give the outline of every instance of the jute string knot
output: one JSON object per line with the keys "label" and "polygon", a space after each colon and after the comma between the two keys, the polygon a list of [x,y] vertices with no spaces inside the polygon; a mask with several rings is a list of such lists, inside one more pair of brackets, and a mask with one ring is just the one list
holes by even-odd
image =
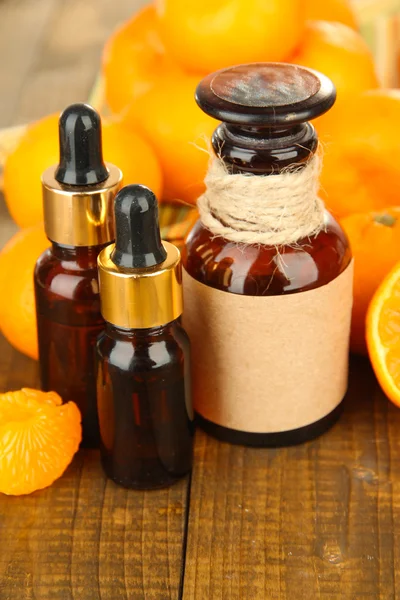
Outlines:
{"label": "jute string knot", "polygon": [[318,197],[321,157],[316,153],[305,167],[294,166],[274,175],[262,176],[250,174],[230,174],[221,160],[215,157],[211,162],[205,179],[206,191],[198,200],[198,206],[202,223],[216,236],[221,236],[236,243],[262,244],[275,246],[293,244],[302,238],[314,236],[324,228],[324,202]]}

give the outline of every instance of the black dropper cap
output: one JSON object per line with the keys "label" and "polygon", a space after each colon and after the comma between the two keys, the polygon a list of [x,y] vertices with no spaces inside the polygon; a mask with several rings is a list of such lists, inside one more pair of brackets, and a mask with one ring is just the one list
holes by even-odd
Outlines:
{"label": "black dropper cap", "polygon": [[126,186],[120,190],[115,199],[114,203],[116,235],[115,247],[110,258],[116,266],[127,268],[144,268],[153,267],[162,263],[168,257],[161,240],[159,224],[157,199],[153,192],[145,186],[136,184]]}
{"label": "black dropper cap", "polygon": [[55,178],[59,183],[76,186],[83,186],[99,184],[108,178],[109,173],[104,163],[102,153],[101,120],[99,115],[90,105],[82,103],[69,105],[60,116],[59,128],[60,161],[55,173]]}

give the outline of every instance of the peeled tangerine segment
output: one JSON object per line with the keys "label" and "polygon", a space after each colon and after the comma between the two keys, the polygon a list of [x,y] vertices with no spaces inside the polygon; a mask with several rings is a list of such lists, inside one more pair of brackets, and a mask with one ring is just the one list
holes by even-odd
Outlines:
{"label": "peeled tangerine segment", "polygon": [[54,392],[45,393],[38,390],[23,389],[19,391],[0,394],[0,492],[12,495],[27,494],[50,485],[63,474],[79,447],[81,439],[81,415],[74,401],[63,404],[61,398]]}

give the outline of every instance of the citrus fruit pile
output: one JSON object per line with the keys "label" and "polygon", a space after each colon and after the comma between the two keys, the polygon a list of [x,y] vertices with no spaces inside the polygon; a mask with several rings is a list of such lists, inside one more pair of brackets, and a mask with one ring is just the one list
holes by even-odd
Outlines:
{"label": "citrus fruit pile", "polygon": [[[203,189],[208,160],[208,142],[216,122],[201,111],[194,101],[194,91],[200,79],[212,71],[239,63],[278,61],[297,63],[320,71],[332,79],[337,89],[337,101],[332,110],[314,122],[325,154],[321,180],[321,194],[334,216],[340,219],[351,241],[355,258],[355,294],[351,347],[356,352],[366,353],[366,318],[371,299],[387,274],[399,260],[400,231],[399,220],[400,158],[399,130],[400,116],[400,90],[380,89],[371,51],[359,31],[357,19],[349,0],[193,0],[155,0],[134,14],[112,34],[105,45],[101,62],[102,102],[97,107],[103,114],[104,156],[123,170],[125,184],[141,182],[153,189],[160,200],[194,204]],[[57,134],[57,115],[50,115],[28,127],[7,159],[4,170],[4,193],[10,213],[21,230],[0,254],[0,280],[5,276],[13,302],[11,308],[0,299],[0,329],[15,347],[32,357],[37,357],[33,292],[29,274],[35,261],[47,243],[41,228],[42,208],[40,177],[44,169],[58,160]],[[369,347],[383,344],[377,332],[372,338],[368,332]]]}
{"label": "citrus fruit pile", "polygon": [[[400,91],[380,89],[371,52],[358,30],[358,23],[350,2],[346,0],[227,0],[216,3],[211,0],[197,0],[187,3],[182,0],[156,0],[125,23],[110,37],[103,54],[102,68],[107,103],[112,112],[123,115],[125,125],[140,132],[154,147],[161,164],[164,180],[163,199],[179,199],[193,204],[201,191],[208,159],[204,142],[216,125],[193,103],[193,93],[199,78],[212,71],[235,64],[259,61],[279,61],[292,62],[318,70],[332,79],[337,89],[337,101],[333,109],[314,122],[325,154],[321,180],[321,194],[334,216],[340,219],[352,245],[355,262],[354,302],[351,347],[354,352],[366,353],[366,315],[373,295],[387,274],[400,259],[400,198],[400,146],[399,141]],[[380,345],[376,335],[369,346]],[[400,314],[399,310],[399,342],[400,346]]]}

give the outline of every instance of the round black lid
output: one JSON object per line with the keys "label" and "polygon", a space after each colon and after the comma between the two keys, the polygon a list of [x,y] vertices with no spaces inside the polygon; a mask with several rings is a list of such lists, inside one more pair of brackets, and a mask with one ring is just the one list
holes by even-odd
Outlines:
{"label": "round black lid", "polygon": [[330,79],[314,70],[293,64],[281,63],[252,63],[222,69],[205,77],[199,84],[196,91],[196,101],[203,111],[216,119],[233,124],[252,126],[265,126],[274,127],[295,125],[312,119],[324,113],[334,104],[336,96],[335,88]]}

